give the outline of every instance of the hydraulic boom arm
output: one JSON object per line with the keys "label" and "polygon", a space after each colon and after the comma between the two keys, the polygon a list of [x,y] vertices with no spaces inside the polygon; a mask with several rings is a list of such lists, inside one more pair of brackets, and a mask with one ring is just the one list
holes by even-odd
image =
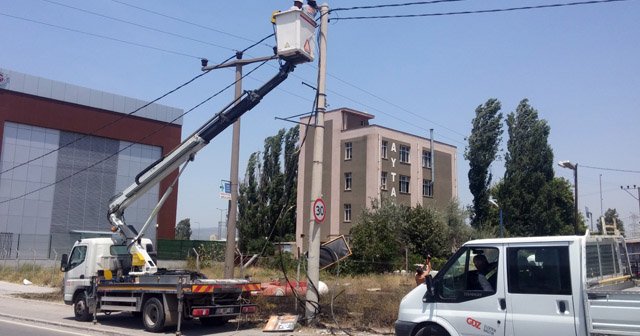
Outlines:
{"label": "hydraulic boom arm", "polygon": [[124,212],[127,208],[148,190],[189,160],[193,160],[196,153],[204,147],[216,136],[233,123],[245,113],[257,105],[263,97],[284,81],[296,66],[291,62],[286,62],[275,76],[259,88],[255,90],[245,92],[244,97],[234,106],[235,101],[228,105],[202,126],[166,156],[152,164],[136,176],[135,182],[119,194],[113,197],[109,205],[108,217],[110,222],[114,227],[116,234],[114,238],[127,243],[133,258],[133,266],[139,267],[139,271],[129,273],[134,275],[145,274],[152,274],[157,271],[157,267],[146,251],[140,244],[139,239],[145,232],[147,225],[142,228],[140,233],[125,223]]}

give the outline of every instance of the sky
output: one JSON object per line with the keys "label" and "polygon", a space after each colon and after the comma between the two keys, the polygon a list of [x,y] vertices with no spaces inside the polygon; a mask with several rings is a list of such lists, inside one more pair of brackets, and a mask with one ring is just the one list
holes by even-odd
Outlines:
{"label": "sky", "polygon": [[[501,100],[503,115],[513,111],[525,97],[552,129],[549,139],[555,162],[565,160],[578,164],[579,210],[584,214],[586,206],[597,217],[609,208],[616,208],[630,236],[640,235],[640,227],[631,224],[640,220],[637,185],[640,188],[640,0],[493,13],[357,20],[348,17],[456,12],[568,3],[564,0],[468,0],[378,9],[357,9],[331,12],[328,30],[327,85],[328,109],[348,107],[375,115],[371,123],[426,137],[433,127],[435,140],[457,146],[459,200],[464,206],[473,202],[468,187],[468,165],[463,156],[475,109],[491,97]],[[0,0],[0,67],[24,73],[148,101],[153,100],[201,73],[200,58],[207,58],[211,64],[218,64],[272,33],[271,12],[290,8],[292,1],[100,0]],[[228,201],[219,198],[220,181],[229,179],[232,128],[227,129],[202,150],[180,179],[177,220],[190,217],[193,229],[213,228],[226,214]],[[263,149],[265,138],[295,124],[277,119],[312,111],[314,92],[302,82],[317,86],[317,64],[304,64],[241,120],[240,177],[244,175],[249,154]],[[158,102],[187,111],[234,81],[233,70],[215,70]],[[183,117],[183,138],[189,135],[234,98],[230,88]],[[255,89],[277,73],[277,61],[263,65],[243,80],[244,89]],[[337,0],[326,3],[333,9],[358,6],[397,3],[401,1]],[[269,56],[276,41],[272,36],[245,53],[245,58]],[[556,175],[573,182],[573,171],[554,165]],[[501,159],[490,167],[496,181],[505,173]],[[501,148],[505,154],[507,136],[506,125]],[[628,193],[619,186],[631,187]]]}

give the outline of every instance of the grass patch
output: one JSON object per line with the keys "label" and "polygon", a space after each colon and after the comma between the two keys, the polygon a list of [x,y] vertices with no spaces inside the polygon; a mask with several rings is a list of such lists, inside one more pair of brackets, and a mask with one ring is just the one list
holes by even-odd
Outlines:
{"label": "grass patch", "polygon": [[34,265],[35,264],[24,264],[17,266],[0,266],[0,280],[15,283],[22,283],[23,279],[27,279],[35,285],[41,286],[60,287],[63,281],[64,273],[60,271],[58,267]]}

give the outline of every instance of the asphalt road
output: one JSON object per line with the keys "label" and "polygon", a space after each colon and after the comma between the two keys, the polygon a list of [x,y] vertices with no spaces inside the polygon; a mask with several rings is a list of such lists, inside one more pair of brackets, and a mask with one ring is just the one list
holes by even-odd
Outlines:
{"label": "asphalt road", "polygon": [[[165,335],[175,335],[176,331],[175,327],[167,329],[164,333],[151,333],[144,331],[141,318],[137,318],[128,313],[98,314],[96,324],[89,322],[79,322],[74,319],[72,307],[59,302],[50,302],[24,299],[13,296],[12,294],[34,292],[49,292],[56,289],[7,283],[0,281],[0,335],[5,336],[17,335],[21,336],[52,335],[56,336],[67,335],[108,335],[112,336]],[[212,335],[225,336],[253,336],[257,335],[272,336],[305,336],[328,335],[332,333],[328,330],[306,329],[291,332],[261,332],[266,321],[231,321],[223,326],[213,327],[202,326],[197,320],[184,321],[181,330],[183,335],[188,336]],[[363,336],[372,334],[361,332],[351,333],[351,335]],[[337,336],[345,333],[336,332]]]}
{"label": "asphalt road", "polygon": [[30,322],[4,318],[0,318],[0,334],[8,336],[18,335],[23,336],[64,336],[75,335],[79,336],[90,335],[105,335],[105,333],[97,333],[67,328],[48,325],[41,325]]}

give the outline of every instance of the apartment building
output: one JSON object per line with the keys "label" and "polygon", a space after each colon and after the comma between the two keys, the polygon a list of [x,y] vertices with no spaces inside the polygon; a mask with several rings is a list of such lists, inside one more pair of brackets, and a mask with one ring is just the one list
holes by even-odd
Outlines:
{"label": "apartment building", "polygon": [[[458,195],[456,172],[457,168],[456,147],[439,141],[370,123],[374,116],[367,113],[347,108],[340,108],[325,113],[324,132],[322,186],[323,200],[326,205],[325,221],[321,225],[321,240],[325,241],[339,235],[348,235],[350,230],[363,210],[370,207],[373,200],[388,198],[395,202],[412,206],[420,205],[442,208]],[[311,125],[309,131],[301,148],[298,170],[296,241],[298,247],[307,246],[309,225],[312,218],[311,176],[314,142],[314,129]],[[300,134],[305,134],[309,118],[302,118]]]}

